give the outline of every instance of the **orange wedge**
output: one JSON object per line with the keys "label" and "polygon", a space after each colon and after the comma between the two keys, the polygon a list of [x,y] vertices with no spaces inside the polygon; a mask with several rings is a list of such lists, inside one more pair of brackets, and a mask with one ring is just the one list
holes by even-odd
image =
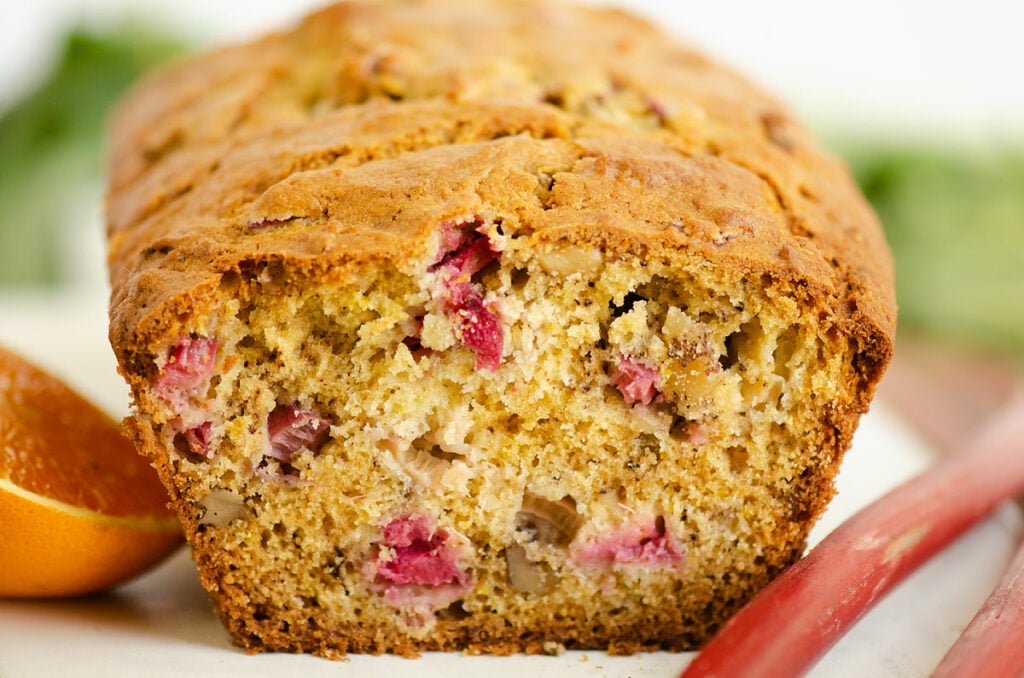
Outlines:
{"label": "orange wedge", "polygon": [[10,352],[0,349],[0,597],[47,597],[81,595],[109,589],[149,569],[171,554],[182,542],[181,528],[168,507],[168,497],[155,472],[120,433],[116,423],[64,384]]}

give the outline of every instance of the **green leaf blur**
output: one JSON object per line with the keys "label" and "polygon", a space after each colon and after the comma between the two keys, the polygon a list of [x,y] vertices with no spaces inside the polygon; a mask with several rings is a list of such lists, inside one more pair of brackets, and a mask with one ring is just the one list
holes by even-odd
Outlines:
{"label": "green leaf blur", "polygon": [[62,239],[68,228],[91,222],[72,213],[88,190],[99,186],[103,163],[102,140],[107,117],[117,99],[141,74],[185,50],[185,42],[138,23],[126,23],[107,32],[73,31],[68,37],[55,68],[40,85],[0,114],[0,286],[54,285],[62,281]]}
{"label": "green leaf blur", "polygon": [[983,151],[867,145],[847,153],[857,179],[882,220],[895,257],[901,328],[936,335],[962,343],[1013,352],[1024,358],[1024,150]]}

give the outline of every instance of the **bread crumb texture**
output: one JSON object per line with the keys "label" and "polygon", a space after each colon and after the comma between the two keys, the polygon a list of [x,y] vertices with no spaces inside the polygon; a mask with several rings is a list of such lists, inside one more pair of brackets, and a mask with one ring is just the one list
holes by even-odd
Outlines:
{"label": "bread crumb texture", "polygon": [[329,6],[290,31],[181,62],[138,86],[114,119],[108,218],[112,286],[111,341],[135,398],[128,430],[159,471],[186,529],[204,585],[236,643],[251,650],[301,651],[336,658],[350,652],[415,654],[426,649],[550,653],[581,647],[621,652],[693,649],[802,551],[808,530],[832,495],[834,474],[891,353],[895,319],[891,264],[880,227],[841,165],[821,152],[779,103],[628,13],[549,2],[385,0]]}

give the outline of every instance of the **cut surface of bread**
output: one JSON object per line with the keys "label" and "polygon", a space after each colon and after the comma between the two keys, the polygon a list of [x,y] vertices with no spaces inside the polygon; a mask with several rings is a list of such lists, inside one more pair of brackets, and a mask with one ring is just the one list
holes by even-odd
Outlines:
{"label": "cut surface of bread", "polygon": [[115,118],[108,223],[112,283],[111,340],[135,400],[126,428],[159,471],[188,534],[202,580],[234,641],[251,650],[304,651],[335,658],[347,652],[549,652],[559,648],[691,650],[803,550],[807,532],[832,495],[834,475],[891,353],[895,319],[891,265],[879,225],[840,164],[823,154],[779,105],[735,76],[622,12],[536,2],[406,0],[332,5],[289,32],[195,58],[150,79],[135,91]]}

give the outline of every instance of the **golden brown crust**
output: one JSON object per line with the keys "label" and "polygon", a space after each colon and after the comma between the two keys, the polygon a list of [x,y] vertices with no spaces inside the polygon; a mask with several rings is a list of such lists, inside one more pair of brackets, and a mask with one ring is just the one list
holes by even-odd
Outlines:
{"label": "golden brown crust", "polygon": [[[445,3],[439,12],[430,1],[335,5],[306,20],[297,30],[187,62],[152,79],[134,93],[115,119],[109,220],[115,347],[145,346],[150,322],[224,274],[254,260],[310,258],[326,269],[372,252],[383,230],[390,240],[384,250],[397,260],[413,251],[440,212],[438,195],[426,189],[410,197],[404,222],[393,225],[382,186],[422,186],[439,170],[482,178],[482,167],[518,173],[557,171],[574,183],[561,202],[572,206],[575,192],[612,183],[629,195],[637,178],[655,192],[634,205],[588,193],[593,213],[555,213],[545,221],[564,227],[614,221],[604,235],[612,242],[638,237],[653,246],[715,248],[715,257],[733,258],[750,269],[821,289],[831,308],[843,308],[865,350],[882,364],[896,323],[891,264],[879,224],[840,164],[820,151],[780,105],[735,76],[622,12],[573,8],[555,3]],[[318,192],[366,180],[380,182],[364,188],[364,214],[338,212],[339,204],[318,205]],[[289,210],[308,213],[287,233],[252,233],[245,224],[262,217],[286,216]],[[498,207],[523,201],[523,196],[500,186],[471,186],[480,195],[456,197]],[[459,145],[476,140],[486,147],[471,160],[462,160]],[[523,221],[537,222],[546,205],[522,204]],[[550,147],[548,163],[529,157]],[[287,195],[296,181],[305,189],[298,195]],[[374,159],[406,158],[380,167]],[[644,166],[652,154],[660,161],[653,167]]]}
{"label": "golden brown crust", "polygon": [[[345,281],[369,261],[399,268],[418,260],[439,223],[471,214],[502,218],[504,227],[538,248],[558,240],[599,244],[604,251],[670,261],[679,252],[737,271],[793,299],[851,344],[860,384],[826,413],[821,447],[825,460],[791,498],[794,520],[775,552],[763,554],[763,570],[730,586],[688,593],[690,608],[704,599],[708,619],[719,619],[796,557],[802,535],[832,494],[832,477],[892,351],[896,314],[891,263],[879,224],[841,164],[823,153],[780,105],[745,82],[628,14],[545,2],[409,0],[338,4],[315,14],[292,31],[186,61],[146,81],[122,106],[114,123],[108,226],[112,286],[111,342],[137,397],[154,376],[154,360],[173,338],[203,325],[215,312],[225,290],[251,279],[264,264],[282,265],[294,286]],[[252,649],[303,650],[325,654],[459,648],[490,652],[541,651],[553,630],[570,646],[593,647],[615,637],[611,650],[691,647],[711,630],[668,610],[633,644],[627,628],[549,627],[547,636],[459,619],[441,619],[431,637],[420,642],[359,627],[322,629],[302,618],[255,619],[245,592],[224,584],[225,556],[204,534],[181,494],[175,496],[208,589],[236,641]],[[154,458],[166,485],[175,493],[174,470],[150,427],[128,423],[137,444]]]}

